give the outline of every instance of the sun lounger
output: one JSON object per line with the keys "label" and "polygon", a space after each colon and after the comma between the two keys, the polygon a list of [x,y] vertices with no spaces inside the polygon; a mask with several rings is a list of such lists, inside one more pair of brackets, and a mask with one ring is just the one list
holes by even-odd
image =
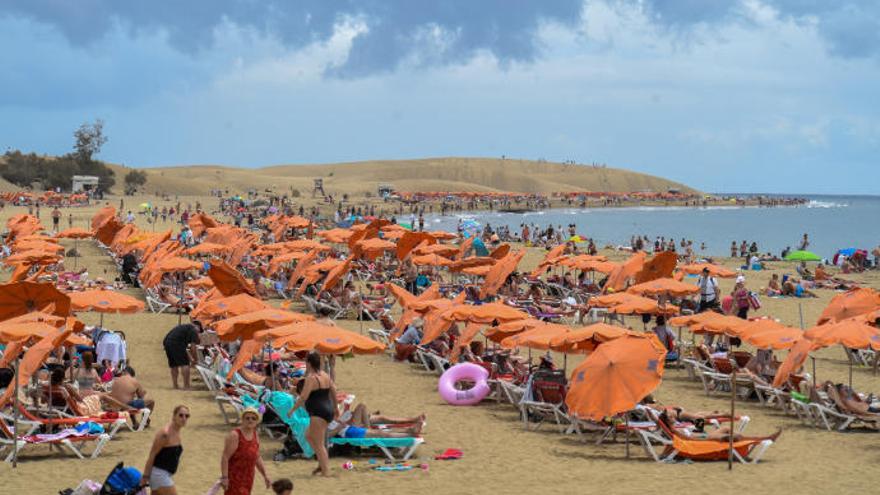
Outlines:
{"label": "sun lounger", "polygon": [[[636,430],[640,442],[647,454],[657,462],[672,462],[678,459],[697,461],[719,461],[728,459],[729,447],[729,442],[725,440],[706,440],[690,438],[668,427],[650,412],[648,412],[657,422],[659,431]],[[734,459],[744,464],[755,464],[760,460],[768,448],[773,444],[773,440],[768,438],[734,441],[733,446],[733,453]],[[658,452],[654,444],[664,447],[662,451]]]}
{"label": "sun lounger", "polygon": [[565,401],[566,389],[564,384],[556,382],[536,380],[531,383],[532,391],[532,399],[524,399],[519,403],[524,429],[536,431],[542,424],[548,420],[555,422],[560,432],[564,433],[570,425],[570,421],[565,409]]}
{"label": "sun lounger", "polygon": [[415,452],[419,445],[424,444],[424,439],[420,437],[392,438],[347,438],[335,437],[329,440],[330,445],[348,445],[364,449],[379,449],[386,457],[390,461],[395,462],[408,460]]}
{"label": "sun lounger", "polygon": [[[5,459],[6,463],[12,461],[16,444],[19,455],[26,449],[31,450],[37,446],[44,445],[60,450],[64,448],[81,459],[85,459],[82,449],[88,443],[93,445],[93,450],[89,458],[94,459],[98,457],[106,444],[110,439],[110,435],[104,433],[97,435],[81,435],[70,429],[54,434],[35,434],[31,433],[14,438],[12,426],[7,424],[5,420],[0,420],[0,453],[5,452],[8,448],[9,452]],[[34,431],[29,424],[30,432]]]}

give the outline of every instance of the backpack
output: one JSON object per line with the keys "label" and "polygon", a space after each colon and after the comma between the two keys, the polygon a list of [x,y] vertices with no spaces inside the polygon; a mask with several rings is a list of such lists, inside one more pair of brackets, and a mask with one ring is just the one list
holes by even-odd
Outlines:
{"label": "backpack", "polygon": [[113,469],[106,479],[101,489],[101,495],[131,494],[138,493],[141,480],[141,473],[135,467],[125,467],[121,461]]}

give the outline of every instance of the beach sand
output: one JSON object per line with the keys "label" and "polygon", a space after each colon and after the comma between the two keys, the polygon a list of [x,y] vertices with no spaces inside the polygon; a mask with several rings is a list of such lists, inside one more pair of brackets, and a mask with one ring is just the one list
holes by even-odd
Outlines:
{"label": "beach sand", "polygon": [[[333,475],[329,480],[310,477],[315,461],[272,462],[272,454],[281,447],[280,441],[262,438],[261,454],[272,477],[290,477],[296,484],[295,493],[336,493],[353,490],[366,494],[428,493],[463,494],[532,493],[744,493],[852,493],[875,488],[880,480],[876,465],[880,458],[877,433],[862,432],[834,433],[803,426],[797,420],[751,402],[737,404],[737,413],[751,416],[747,434],[768,434],[783,427],[783,434],[758,465],[735,465],[729,473],[726,463],[660,464],[650,461],[632,438],[630,459],[626,458],[624,440],[599,446],[560,434],[548,424],[536,432],[524,430],[518,415],[510,405],[485,404],[474,407],[447,406],[436,393],[437,377],[407,364],[394,362],[386,355],[354,357],[337,363],[337,385],[374,410],[393,415],[427,414],[426,442],[411,462],[428,462],[429,471],[369,472],[367,458],[355,458],[355,471],[342,471],[341,466],[348,458],[332,458]],[[152,427],[143,433],[122,432],[108,444],[99,459],[81,461],[42,447],[25,452],[16,471],[7,463],[0,464],[0,493],[53,494],[86,478],[101,481],[119,460],[142,469],[153,435],[169,418],[174,405],[187,404],[193,415],[183,434],[184,453],[176,481],[180,494],[203,494],[219,475],[219,458],[225,433],[229,431],[210,393],[197,381],[197,391],[172,390],[161,344],[162,337],[177,321],[177,316],[145,314],[105,316],[105,326],[126,332],[131,359],[139,378],[158,403]],[[696,410],[729,410],[729,400],[720,396],[707,397],[699,383],[688,380],[684,369],[668,369],[655,396],[662,402]],[[801,307],[806,327],[811,326],[835,292],[820,289],[818,299],[762,299],[763,307],[755,314],[775,316],[788,325],[799,326]],[[842,348],[834,346],[815,353],[818,378],[846,382],[848,369]],[[90,242],[80,240],[81,266],[88,266],[91,277],[116,275],[111,261]],[[771,262],[772,270],[747,273],[749,289],[764,287],[771,273],[793,272],[792,264]],[[880,381],[866,369],[854,369],[854,387],[863,392],[880,391]],[[75,226],[84,227],[98,206],[64,211],[64,228],[68,211],[75,213]],[[455,461],[429,460],[449,447],[463,450],[465,458]],[[521,267],[530,270],[541,258],[544,252],[532,248]],[[864,276],[851,276],[875,288],[880,284],[877,272]],[[0,212],[0,222],[26,209],[8,206]],[[357,332],[361,327],[357,321],[343,321],[339,324]],[[127,198],[126,204],[138,204],[151,198]],[[97,315],[80,315],[87,323],[97,323]],[[42,208],[43,222],[50,226],[49,209]],[[732,281],[721,280],[722,291],[729,291]],[[578,356],[568,360],[568,370],[579,362]],[[213,205],[216,198],[203,198],[204,205]],[[735,268],[739,263],[729,259],[724,265]],[[265,493],[258,481],[254,493]],[[142,298],[141,290],[126,291]],[[634,329],[642,324],[632,319]]]}

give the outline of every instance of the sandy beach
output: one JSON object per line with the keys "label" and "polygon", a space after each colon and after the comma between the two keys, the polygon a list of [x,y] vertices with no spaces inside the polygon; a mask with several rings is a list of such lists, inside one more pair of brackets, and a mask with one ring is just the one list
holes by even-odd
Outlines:
{"label": "sandy beach", "polygon": [[[747,491],[770,494],[839,492],[851,493],[873,489],[880,480],[875,465],[880,459],[876,432],[833,433],[801,425],[796,419],[751,402],[737,403],[737,413],[751,416],[748,434],[768,434],[782,427],[783,434],[758,465],[735,465],[729,473],[726,463],[658,464],[648,458],[634,439],[627,459],[624,441],[597,446],[591,436],[585,444],[575,436],[563,436],[548,424],[536,432],[524,430],[517,412],[507,404],[484,403],[474,407],[454,407],[445,404],[436,392],[437,377],[383,354],[346,359],[337,365],[337,385],[374,410],[396,415],[427,413],[426,441],[412,462],[428,464],[429,469],[386,473],[367,470],[369,458],[355,458],[355,470],[343,471],[340,466],[349,458],[332,458],[334,475],[328,479],[312,478],[313,461],[272,462],[272,454],[281,447],[280,441],[261,437],[261,454],[272,477],[290,477],[296,484],[295,493],[336,493],[352,490],[366,494],[426,493],[432,491],[454,494],[526,493],[641,493],[645,492],[740,493]],[[178,319],[177,315],[134,314],[105,316],[105,326],[126,332],[131,361],[150,396],[158,402],[152,428],[142,433],[123,432],[110,442],[99,459],[82,461],[40,448],[22,456],[17,470],[5,463],[0,466],[0,493],[51,494],[87,478],[101,481],[119,460],[141,469],[157,426],[166,423],[175,404],[187,404],[193,416],[183,433],[184,454],[176,480],[180,494],[204,494],[218,476],[223,435],[229,430],[211,395],[199,381],[193,391],[172,390],[160,341]],[[707,397],[700,383],[688,380],[684,369],[668,369],[655,395],[661,402],[698,410],[727,410],[730,402],[721,396]],[[818,299],[762,298],[763,307],[754,314],[775,316],[784,324],[797,327],[812,326],[835,291],[817,290]],[[848,368],[844,351],[838,346],[816,352],[816,373],[819,380],[847,381]],[[87,266],[91,277],[115,277],[113,262],[90,241],[80,241],[80,266]],[[794,265],[784,262],[770,263],[770,270],[746,273],[748,287],[754,291],[765,286],[772,273],[793,273]],[[852,385],[858,391],[877,392],[880,381],[868,369],[855,368]],[[99,206],[63,210],[65,228],[68,211],[74,214],[74,226],[84,227]],[[463,450],[464,459],[444,462],[431,459],[449,447]],[[880,274],[875,272],[847,277],[872,287],[880,287]],[[543,256],[543,251],[531,247],[520,269],[532,269]],[[338,324],[353,331],[365,331],[369,324],[342,320]],[[0,222],[27,209],[9,206],[0,211]],[[155,201],[155,197],[125,197],[126,204]],[[79,317],[89,324],[97,323],[98,316],[86,313]],[[721,280],[722,293],[730,291],[732,280]],[[624,253],[606,252],[611,260],[625,259]],[[153,229],[139,214],[138,223],[143,230]],[[739,260],[723,260],[728,268],[739,268]],[[576,356],[568,358],[569,371],[580,361]],[[213,205],[217,198],[201,197],[204,205]],[[50,224],[48,208],[42,211],[44,224]],[[130,289],[125,292],[143,298],[142,290]],[[157,225],[157,230],[178,227],[169,223]],[[641,323],[632,318],[633,327],[641,330]],[[119,198],[110,198],[109,203],[117,206]]]}

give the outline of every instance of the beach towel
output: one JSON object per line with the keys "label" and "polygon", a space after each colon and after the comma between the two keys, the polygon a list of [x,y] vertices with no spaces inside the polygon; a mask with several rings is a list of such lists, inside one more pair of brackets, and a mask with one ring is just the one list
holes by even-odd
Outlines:
{"label": "beach towel", "polygon": [[[285,392],[273,391],[262,395],[263,401],[271,407],[279,416],[284,423],[290,427],[297,441],[302,449],[304,457],[309,458],[313,457],[314,451],[306,439],[305,433],[309,425],[310,420],[305,408],[299,408],[292,417],[288,417],[288,413],[295,402],[295,398],[290,394]],[[245,407],[260,407],[260,402],[247,396],[243,396],[242,401]]]}

